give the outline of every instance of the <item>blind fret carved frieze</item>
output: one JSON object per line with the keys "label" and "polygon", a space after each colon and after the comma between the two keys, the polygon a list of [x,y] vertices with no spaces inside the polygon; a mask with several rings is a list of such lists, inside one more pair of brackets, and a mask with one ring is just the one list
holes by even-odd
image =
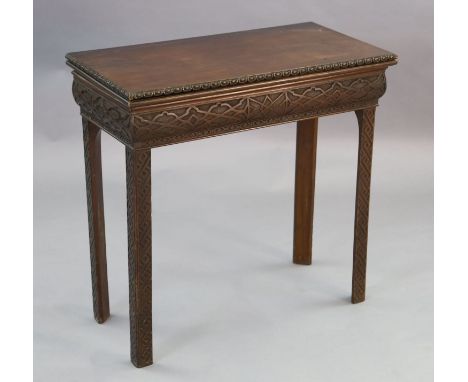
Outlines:
{"label": "blind fret carved frieze", "polygon": [[356,78],[350,78],[295,88],[272,91],[268,93],[242,96],[232,99],[207,102],[188,103],[184,105],[170,108],[156,107],[148,112],[132,114],[114,100],[108,98],[78,79],[74,80],[73,91],[76,102],[80,105],[82,114],[96,123],[124,144],[138,148],[160,146],[269,125],[368,107],[376,104],[379,97],[384,94],[386,87],[385,75],[380,73]]}

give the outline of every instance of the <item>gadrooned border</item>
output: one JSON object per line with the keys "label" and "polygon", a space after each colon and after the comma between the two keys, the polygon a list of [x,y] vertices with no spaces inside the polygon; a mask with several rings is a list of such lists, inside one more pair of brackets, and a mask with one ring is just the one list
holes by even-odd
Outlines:
{"label": "gadrooned border", "polygon": [[174,87],[169,87],[162,89],[149,90],[131,93],[103,76],[99,73],[91,68],[81,63],[70,53],[65,56],[70,63],[128,101],[167,96],[198,91],[224,88],[246,84],[299,76],[308,74],[333,71],[343,69],[392,61],[396,60],[397,56],[391,53],[382,55],[359,59],[320,65],[308,66],[297,68],[260,74],[256,74],[234,78],[209,82],[192,84]]}

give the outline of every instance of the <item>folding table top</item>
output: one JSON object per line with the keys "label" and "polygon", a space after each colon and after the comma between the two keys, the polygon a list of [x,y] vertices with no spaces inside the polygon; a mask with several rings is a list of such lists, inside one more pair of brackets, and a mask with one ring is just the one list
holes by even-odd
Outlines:
{"label": "folding table top", "polygon": [[70,53],[66,57],[69,65],[85,73],[125,99],[132,100],[231,87],[249,83],[266,82],[283,78],[306,75],[386,62],[391,65],[396,62],[397,56],[390,52],[311,22],[298,24],[184,39]]}

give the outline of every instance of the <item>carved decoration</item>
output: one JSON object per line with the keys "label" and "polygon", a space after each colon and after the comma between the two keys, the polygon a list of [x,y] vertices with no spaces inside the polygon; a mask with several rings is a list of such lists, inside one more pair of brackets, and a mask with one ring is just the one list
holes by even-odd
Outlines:
{"label": "carved decoration", "polygon": [[140,367],[152,364],[152,240],[151,207],[151,155],[150,150],[133,150],[127,146],[126,153],[127,187],[128,250],[129,276],[130,337],[131,341],[131,359],[135,366]]}
{"label": "carved decoration", "polygon": [[397,55],[389,54],[376,56],[353,60],[337,62],[323,65],[316,65],[260,74],[255,74],[234,78],[202,83],[191,84],[180,86],[149,90],[131,93],[86,65],[82,63],[71,54],[67,54],[66,57],[70,63],[110,89],[120,96],[130,101],[147,98],[161,97],[171,95],[214,89],[224,88],[246,84],[262,82],[291,77],[295,77],[308,74],[324,72],[329,72],[342,69],[393,61],[397,59]]}
{"label": "carved decoration", "polygon": [[74,80],[72,87],[73,97],[81,109],[81,114],[85,117],[93,121],[103,128],[109,133],[125,144],[131,144],[132,140],[132,136],[130,120],[131,120],[129,112],[114,101],[105,97],[79,81]]}
{"label": "carved decoration", "polygon": [[365,300],[366,275],[367,253],[368,228],[371,176],[372,157],[375,114],[375,107],[356,111],[359,127],[358,171],[357,176],[354,237],[353,260],[352,293],[352,303],[358,303]]}
{"label": "carved decoration", "polygon": [[135,142],[139,142],[151,147],[164,145],[251,128],[307,118],[366,107],[376,103],[378,98],[384,94],[386,86],[384,73],[368,77],[349,79],[295,89],[278,91],[272,93],[198,105],[186,106],[175,109],[134,115]]}
{"label": "carved decoration", "polygon": [[221,101],[217,101],[201,104],[192,103],[171,109],[163,109],[137,114],[133,114],[113,100],[108,98],[76,79],[73,85],[73,92],[76,102],[80,105],[82,115],[94,122],[123,143],[134,148],[150,148],[243,130],[330,114],[366,108],[375,105],[386,89],[385,74],[381,74],[357,78],[338,80],[295,89],[279,90],[266,94],[247,96]]}

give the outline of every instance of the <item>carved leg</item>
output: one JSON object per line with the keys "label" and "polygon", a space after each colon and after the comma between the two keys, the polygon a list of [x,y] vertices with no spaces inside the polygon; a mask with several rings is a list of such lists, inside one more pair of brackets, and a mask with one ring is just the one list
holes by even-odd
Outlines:
{"label": "carved leg", "polygon": [[91,265],[92,288],[94,317],[98,323],[102,323],[106,321],[110,315],[109,306],[105,234],[102,176],[101,155],[101,130],[91,122],[83,118],[83,128],[84,150],[86,183],[87,195],[89,237]]}
{"label": "carved leg", "polygon": [[310,265],[312,260],[312,240],[315,182],[317,142],[318,124],[318,119],[314,118],[308,120],[298,121],[297,126],[296,159],[295,190],[294,217],[294,233],[293,256],[293,262],[297,264]]}
{"label": "carved leg", "polygon": [[151,216],[151,153],[149,149],[141,150],[135,150],[126,147],[127,194],[128,242],[129,284],[130,326],[131,352],[131,361],[137,367],[144,367],[153,363],[152,356],[152,239]]}
{"label": "carved leg", "polygon": [[356,111],[359,127],[359,144],[358,161],[355,216],[354,238],[353,259],[352,292],[352,303],[357,303],[365,301],[366,272],[367,252],[368,226],[370,192],[371,172],[375,111],[375,107]]}

